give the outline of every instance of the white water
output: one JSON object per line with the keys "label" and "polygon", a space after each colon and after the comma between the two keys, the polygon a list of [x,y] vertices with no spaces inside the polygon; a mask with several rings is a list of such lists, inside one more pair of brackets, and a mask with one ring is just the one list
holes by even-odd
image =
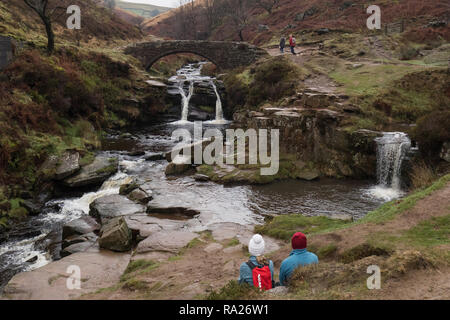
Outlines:
{"label": "white water", "polygon": [[[207,121],[205,122],[209,124],[225,124],[229,122],[223,118],[223,111],[222,102],[213,78],[206,76],[201,76],[201,69],[206,62],[199,62],[197,68],[196,64],[188,64],[177,71],[177,75],[170,78],[169,82],[175,83],[182,98],[182,111],[180,120],[172,123],[177,125],[188,124],[192,122],[188,121],[189,111],[189,103],[193,93],[195,83],[205,82],[209,82],[216,95],[216,113],[215,120]],[[187,81],[189,83],[189,87],[187,95],[185,92],[184,86]]]}
{"label": "white water", "polygon": [[411,141],[405,133],[399,132],[387,132],[381,137],[374,140],[377,142],[377,179],[378,185],[369,190],[370,195],[388,201],[401,197],[404,193],[401,188],[401,167],[407,151],[411,148]]}

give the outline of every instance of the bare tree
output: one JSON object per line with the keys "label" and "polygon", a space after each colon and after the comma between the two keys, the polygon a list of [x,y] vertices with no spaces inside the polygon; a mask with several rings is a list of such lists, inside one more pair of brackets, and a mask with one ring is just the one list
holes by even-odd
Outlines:
{"label": "bare tree", "polygon": [[209,32],[217,25],[219,20],[220,20],[220,0],[205,0],[204,3],[204,10],[206,18],[208,31]]}
{"label": "bare tree", "polygon": [[258,6],[264,9],[270,14],[272,14],[272,10],[278,7],[280,0],[255,0]]}
{"label": "bare tree", "polygon": [[61,9],[65,10],[66,8],[59,6],[49,4],[49,0],[23,0],[25,4],[38,14],[43,23],[45,27],[46,32],[48,41],[47,46],[47,50],[49,54],[53,53],[55,45],[55,37],[52,26],[52,21],[56,12]]}
{"label": "bare tree", "polygon": [[251,4],[251,0],[227,0],[228,17],[232,20],[235,29],[238,33],[240,41],[244,41],[243,30],[249,25],[250,19],[250,11],[252,8]]}

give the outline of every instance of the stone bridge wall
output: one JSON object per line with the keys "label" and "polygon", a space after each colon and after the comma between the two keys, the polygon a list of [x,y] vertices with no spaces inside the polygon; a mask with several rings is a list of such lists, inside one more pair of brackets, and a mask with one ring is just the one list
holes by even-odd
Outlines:
{"label": "stone bridge wall", "polygon": [[231,69],[236,67],[249,65],[254,62],[259,58],[268,55],[266,51],[257,47],[246,43],[238,42],[210,41],[188,40],[171,40],[167,41],[160,41],[141,43],[135,44],[126,48],[125,53],[132,55],[143,62],[144,66],[148,69],[158,60],[163,57],[171,54],[182,53],[193,53],[205,58],[213,63],[221,69]]}

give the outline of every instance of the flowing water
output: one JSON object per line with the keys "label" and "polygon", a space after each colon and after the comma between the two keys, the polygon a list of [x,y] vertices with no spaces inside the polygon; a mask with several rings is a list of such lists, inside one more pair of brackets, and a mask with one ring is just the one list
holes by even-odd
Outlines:
{"label": "flowing water", "polygon": [[[215,78],[201,75],[201,70],[205,62],[188,64],[177,71],[177,74],[169,79],[169,82],[174,84],[182,98],[182,106],[181,119],[172,123],[176,125],[191,123],[188,121],[189,111],[189,103],[192,97],[194,90],[194,85],[201,82],[206,83],[213,89],[216,96],[216,115],[214,120],[208,121],[211,124],[225,124],[229,122],[224,119],[223,113],[221,97],[214,82]],[[188,93],[186,94],[185,90],[186,82],[188,87]]]}
{"label": "flowing water", "polygon": [[[130,138],[120,138],[119,134],[109,136],[103,143],[101,154],[119,157],[119,172],[110,178],[97,190],[77,195],[68,195],[64,198],[49,201],[41,214],[15,226],[9,233],[9,239],[0,244],[0,288],[16,273],[41,267],[57,257],[60,246],[62,225],[89,213],[89,204],[96,199],[105,195],[118,194],[120,185],[129,182],[134,178],[147,185],[153,192],[154,199],[148,204],[155,207],[182,207],[198,211],[199,215],[185,222],[186,229],[194,231],[206,230],[209,225],[218,222],[232,222],[248,225],[263,223],[265,215],[300,213],[308,215],[347,213],[357,219],[379,206],[386,200],[375,197],[369,192],[373,185],[372,181],[341,180],[323,179],[316,181],[287,181],[255,186],[247,185],[234,185],[226,186],[210,182],[198,182],[189,176],[172,179],[165,177],[164,170],[167,164],[166,160],[146,161],[145,158],[152,154],[169,151],[177,142],[171,139],[172,131],[178,127],[185,127],[189,130],[194,130],[186,119],[178,123],[164,123],[134,130]],[[217,103],[217,122],[204,122],[203,131],[210,127],[224,129],[228,127],[221,116],[221,104]],[[138,150],[145,151],[145,156],[130,156],[129,152]],[[398,172],[395,166],[389,171]],[[178,73],[185,74],[186,70]]]}
{"label": "flowing water", "polygon": [[377,179],[378,185],[371,189],[370,191],[373,196],[386,200],[391,200],[399,197],[403,195],[401,180],[401,173],[402,165],[407,153],[411,148],[411,142],[409,138],[405,133],[399,132],[385,132],[382,137],[376,138],[375,140],[377,144]]}

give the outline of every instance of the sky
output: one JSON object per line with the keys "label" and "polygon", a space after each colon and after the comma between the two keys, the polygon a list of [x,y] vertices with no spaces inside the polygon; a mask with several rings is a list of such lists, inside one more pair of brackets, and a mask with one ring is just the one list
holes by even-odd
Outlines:
{"label": "sky", "polygon": [[120,0],[125,2],[140,3],[149,4],[166,7],[175,7],[179,6],[179,0]]}

